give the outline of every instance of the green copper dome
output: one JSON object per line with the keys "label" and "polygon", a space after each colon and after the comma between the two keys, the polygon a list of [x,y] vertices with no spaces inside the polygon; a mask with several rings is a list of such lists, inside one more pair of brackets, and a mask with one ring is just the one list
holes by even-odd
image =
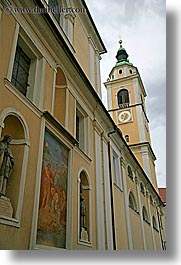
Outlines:
{"label": "green copper dome", "polygon": [[120,46],[117,52],[116,58],[117,60],[116,66],[124,64],[134,65],[130,63],[129,64],[128,55],[125,49],[125,48],[122,47],[122,40],[119,41],[120,45]]}

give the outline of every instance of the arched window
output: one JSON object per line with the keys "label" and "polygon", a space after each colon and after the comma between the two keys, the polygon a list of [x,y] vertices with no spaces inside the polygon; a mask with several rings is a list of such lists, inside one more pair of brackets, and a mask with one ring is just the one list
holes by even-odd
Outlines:
{"label": "arched window", "polygon": [[127,89],[122,89],[118,92],[117,97],[117,99],[119,108],[124,108],[129,106],[129,93]]}
{"label": "arched window", "polygon": [[145,194],[144,187],[143,183],[141,181],[140,184],[140,190],[143,195]]}
{"label": "arched window", "polygon": [[132,192],[130,190],[129,197],[129,207],[132,209],[137,212],[137,206],[135,198]]}
{"label": "arched window", "polygon": [[157,223],[155,217],[153,216],[152,218],[153,228],[157,230]]}
{"label": "arched window", "polygon": [[90,186],[88,176],[87,174],[83,169],[80,174],[79,181],[79,240],[83,242],[90,242]]}
{"label": "arched window", "polygon": [[133,173],[131,168],[129,164],[127,168],[128,177],[130,177],[133,181]]}
{"label": "arched window", "polygon": [[154,205],[153,204],[153,198],[151,194],[150,196],[150,204]]}
{"label": "arched window", "polygon": [[146,206],[143,206],[142,211],[143,220],[149,223],[149,221],[147,211],[145,207]]}

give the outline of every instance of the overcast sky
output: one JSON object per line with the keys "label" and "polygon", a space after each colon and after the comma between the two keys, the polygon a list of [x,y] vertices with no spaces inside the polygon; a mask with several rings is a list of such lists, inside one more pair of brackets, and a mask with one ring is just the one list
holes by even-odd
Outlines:
{"label": "overcast sky", "polygon": [[[91,0],[86,0],[87,5],[102,39],[108,52],[107,54],[102,55],[101,66],[101,79],[102,83],[106,81],[112,68],[116,62],[116,54],[119,47],[118,41],[120,34],[123,41],[123,46],[129,55],[129,61],[138,68],[140,74],[147,93],[146,101],[148,118],[150,122],[149,125],[151,133],[152,147],[157,158],[156,163],[156,168],[158,183],[159,187],[166,187],[166,30],[165,0]],[[103,94],[103,101],[107,107],[106,92],[103,84],[102,86]]]}

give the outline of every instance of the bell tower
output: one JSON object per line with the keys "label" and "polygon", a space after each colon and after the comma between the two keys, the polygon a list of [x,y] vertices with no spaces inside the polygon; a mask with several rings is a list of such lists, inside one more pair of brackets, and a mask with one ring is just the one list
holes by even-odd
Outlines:
{"label": "bell tower", "polygon": [[117,52],[116,57],[117,61],[115,65],[112,69],[107,80],[104,84],[107,90],[108,110],[114,121],[118,127],[122,132],[124,138],[142,167],[152,183],[157,190],[157,185],[155,169],[155,162],[156,158],[152,149],[151,144],[149,128],[149,121],[147,115],[145,102],[146,92],[140,75],[137,68],[133,64],[129,62],[128,55],[126,51],[122,45],[122,40],[119,41],[120,46]]}

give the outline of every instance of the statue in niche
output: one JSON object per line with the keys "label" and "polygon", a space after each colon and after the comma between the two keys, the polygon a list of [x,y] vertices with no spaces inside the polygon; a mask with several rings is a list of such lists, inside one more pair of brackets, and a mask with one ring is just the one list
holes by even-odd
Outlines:
{"label": "statue in niche", "polygon": [[10,141],[11,143],[12,137],[9,135],[5,135],[2,141],[0,141],[0,195],[4,195],[5,197],[7,185],[8,179],[12,172],[14,165],[14,160],[13,155],[10,148],[9,147]]}
{"label": "statue in niche", "polygon": [[88,229],[86,227],[86,208],[85,201],[83,193],[83,187],[81,183],[80,188],[80,227],[82,231],[82,228]]}

